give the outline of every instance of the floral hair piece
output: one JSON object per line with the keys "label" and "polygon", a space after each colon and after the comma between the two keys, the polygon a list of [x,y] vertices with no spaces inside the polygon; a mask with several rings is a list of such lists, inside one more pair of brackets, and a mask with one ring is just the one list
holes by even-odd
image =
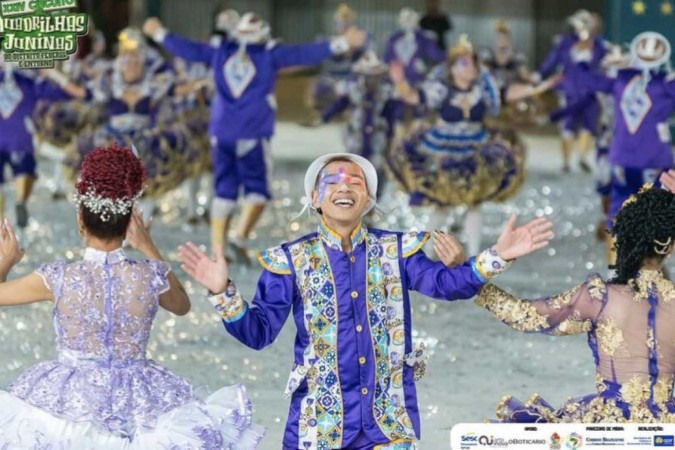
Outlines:
{"label": "floral hair piece", "polygon": [[138,194],[133,197],[125,197],[117,199],[106,198],[96,193],[94,189],[90,188],[85,194],[75,193],[73,197],[75,204],[78,209],[82,206],[86,206],[89,210],[98,215],[103,222],[109,221],[112,215],[122,215],[130,212],[136,200],[140,198],[143,192],[142,189]]}

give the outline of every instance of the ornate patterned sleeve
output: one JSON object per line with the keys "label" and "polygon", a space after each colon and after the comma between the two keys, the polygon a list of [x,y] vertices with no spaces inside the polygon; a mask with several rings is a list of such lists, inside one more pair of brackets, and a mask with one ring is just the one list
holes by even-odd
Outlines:
{"label": "ornate patterned sleeve", "polygon": [[410,289],[433,298],[447,300],[467,299],[473,297],[488,280],[507,269],[511,264],[499,258],[496,251],[489,249],[482,252],[476,257],[459,266],[453,267],[447,267],[441,262],[433,262],[420,250],[429,237],[429,233],[407,232],[402,237],[402,255],[404,259],[407,284]]}
{"label": "ornate patterned sleeve", "polygon": [[220,316],[227,331],[243,344],[254,349],[261,349],[273,342],[281,330],[290,313],[296,293],[294,281],[289,261],[281,246],[260,252],[258,259],[264,269],[258,283],[255,295],[250,305],[244,299],[241,293],[234,283],[230,282],[225,292],[210,297],[209,299]]}
{"label": "ornate patterned sleeve", "polygon": [[542,333],[557,336],[578,334],[588,332],[591,328],[593,322],[599,314],[606,299],[607,288],[603,280],[598,275],[593,274],[583,283],[564,293],[548,298],[533,300],[525,300],[512,295],[492,284],[485,285],[480,292],[476,300],[476,304],[490,311],[496,318],[517,331]]}

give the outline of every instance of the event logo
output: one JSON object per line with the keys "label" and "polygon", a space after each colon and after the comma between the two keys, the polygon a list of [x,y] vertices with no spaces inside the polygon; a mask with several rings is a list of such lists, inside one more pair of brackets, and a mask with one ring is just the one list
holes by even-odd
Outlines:
{"label": "event logo", "polygon": [[583,444],[582,436],[576,432],[572,432],[566,439],[565,448],[569,450],[577,450],[581,448]]}
{"label": "event logo", "polygon": [[494,444],[494,438],[491,436],[487,436],[483,435],[479,437],[478,442],[481,445],[490,446]]}
{"label": "event logo", "polygon": [[56,60],[65,60],[77,50],[77,37],[88,33],[88,16],[84,13],[68,13],[69,9],[77,7],[77,0],[5,0],[0,3],[0,34],[3,38],[2,45],[5,62],[17,62],[20,68],[24,69],[41,68],[52,68]]}
{"label": "event logo", "polygon": [[561,448],[561,443],[562,439],[558,433],[555,432],[551,435],[550,440],[550,450],[560,450]]}
{"label": "event logo", "polygon": [[656,435],[658,436],[654,436],[654,446],[657,447],[675,447],[675,436],[669,435]]}
{"label": "event logo", "polygon": [[478,435],[474,433],[469,433],[461,436],[461,445],[462,449],[464,449],[478,445]]}

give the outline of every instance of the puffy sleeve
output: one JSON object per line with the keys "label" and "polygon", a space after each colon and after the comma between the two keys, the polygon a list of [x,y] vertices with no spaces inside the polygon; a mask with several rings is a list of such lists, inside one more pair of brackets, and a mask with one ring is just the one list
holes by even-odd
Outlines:
{"label": "puffy sleeve", "polygon": [[515,330],[525,332],[535,332],[558,336],[579,334],[588,332],[591,328],[594,321],[600,313],[607,298],[607,288],[605,282],[596,274],[592,274],[585,282],[561,294],[551,297],[534,300],[521,299],[492,284],[485,285],[480,292],[476,300],[476,304],[488,310],[498,319]]}
{"label": "puffy sleeve", "polygon": [[429,79],[422,83],[419,90],[420,102],[431,109],[439,109],[442,104],[447,97],[449,92],[448,87],[442,82],[437,80]]}
{"label": "puffy sleeve", "polygon": [[152,290],[156,295],[160,295],[166,292],[171,288],[168,280],[168,276],[171,271],[170,263],[160,260],[147,260],[150,268],[150,283]]}
{"label": "puffy sleeve", "polygon": [[60,260],[49,264],[43,264],[34,272],[42,278],[47,289],[53,293],[55,299],[60,298],[63,281],[63,277],[66,265],[65,261]]}

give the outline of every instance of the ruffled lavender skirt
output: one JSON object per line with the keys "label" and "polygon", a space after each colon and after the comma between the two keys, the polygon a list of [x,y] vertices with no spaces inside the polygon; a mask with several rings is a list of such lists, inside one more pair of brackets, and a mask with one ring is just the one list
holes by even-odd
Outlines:
{"label": "ruffled lavender skirt", "polygon": [[196,397],[187,381],[150,360],[127,360],[113,363],[107,367],[98,361],[66,358],[62,355],[61,360],[41,363],[31,368],[10,386],[9,392],[0,391],[0,448],[61,449],[254,449],[264,434],[264,429],[251,421],[251,404],[244,386],[236,385],[223,388],[202,399]]}

